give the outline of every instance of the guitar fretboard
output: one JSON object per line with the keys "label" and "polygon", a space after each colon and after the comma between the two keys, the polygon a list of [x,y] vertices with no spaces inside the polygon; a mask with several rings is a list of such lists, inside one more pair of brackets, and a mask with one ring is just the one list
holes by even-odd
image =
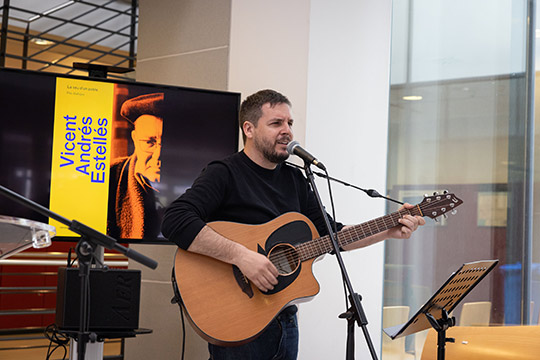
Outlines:
{"label": "guitar fretboard", "polygon": [[[340,247],[348,245],[384,231],[400,224],[398,220],[406,215],[419,216],[423,216],[418,205],[411,209],[405,209],[371,220],[367,222],[349,227],[338,232],[338,242]],[[295,246],[302,262],[333,251],[333,247],[329,235],[327,235]]]}

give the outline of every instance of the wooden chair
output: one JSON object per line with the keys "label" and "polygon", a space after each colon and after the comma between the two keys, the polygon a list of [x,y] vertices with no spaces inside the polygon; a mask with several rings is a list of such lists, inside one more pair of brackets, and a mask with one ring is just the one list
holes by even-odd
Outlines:
{"label": "wooden chair", "polygon": [[[464,327],[460,326],[456,326],[449,329],[446,334],[449,337],[455,338],[455,343],[446,343],[446,359],[488,360],[535,360],[540,358],[540,326],[482,326],[478,327],[468,326]],[[422,354],[421,360],[437,360],[437,334],[435,330],[431,329],[428,333]]]}
{"label": "wooden chair", "polygon": [[[382,358],[385,360],[414,360],[414,355],[405,352],[405,337],[393,340],[385,334],[382,334]],[[409,320],[408,318],[410,310],[408,306],[387,306],[383,308],[383,328],[389,327],[405,323]]]}
{"label": "wooden chair", "polygon": [[491,310],[491,306],[492,306],[490,301],[483,301],[481,302],[470,302],[464,303],[462,309],[459,320],[458,325],[461,326],[488,326],[490,323]]}

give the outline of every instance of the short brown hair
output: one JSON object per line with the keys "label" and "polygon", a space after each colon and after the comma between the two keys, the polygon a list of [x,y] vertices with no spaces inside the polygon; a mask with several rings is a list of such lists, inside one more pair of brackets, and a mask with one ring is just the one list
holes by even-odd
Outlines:
{"label": "short brown hair", "polygon": [[278,104],[286,104],[291,107],[291,104],[288,98],[279,92],[269,89],[261,90],[247,97],[241,104],[239,115],[239,125],[245,142],[246,139],[245,135],[243,132],[243,124],[247,121],[255,125],[256,126],[262,114],[262,105],[269,103],[272,107]]}

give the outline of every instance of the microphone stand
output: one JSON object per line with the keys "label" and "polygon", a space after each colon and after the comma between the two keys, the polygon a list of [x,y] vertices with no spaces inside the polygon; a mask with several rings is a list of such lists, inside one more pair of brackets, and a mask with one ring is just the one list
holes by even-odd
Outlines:
{"label": "microphone stand", "polygon": [[342,276],[349,294],[349,299],[351,306],[347,311],[338,317],[347,319],[347,333],[346,360],[354,360],[354,355],[355,339],[354,335],[355,321],[362,328],[372,359],[377,360],[377,355],[369,334],[367,327],[368,322],[361,304],[361,296],[354,291],[341,255],[336,235],[333,231],[327,214],[315,184],[314,175],[309,163],[305,162],[304,170],[314,193],[325,222],[326,227],[333,246],[335,255],[338,261],[341,270]]}
{"label": "microphone stand", "polygon": [[88,296],[90,268],[96,246],[101,245],[109,249],[113,249],[138,262],[152,269],[156,268],[159,263],[134,250],[120,245],[115,239],[100,232],[86,225],[75,220],[71,221],[64,217],[0,185],[0,193],[14,201],[47,217],[52,218],[68,226],[70,230],[82,236],[76,247],[76,251],[79,261],[80,293],[80,315],[79,330],[77,334],[78,339],[77,354],[77,360],[85,360],[86,344],[87,340],[96,340],[98,336],[94,333],[89,333],[87,329],[88,318],[89,300]]}

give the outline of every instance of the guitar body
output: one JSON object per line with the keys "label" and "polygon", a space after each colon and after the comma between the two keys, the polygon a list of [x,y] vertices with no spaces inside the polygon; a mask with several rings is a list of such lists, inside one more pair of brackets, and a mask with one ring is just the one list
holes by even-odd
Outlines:
{"label": "guitar body", "polygon": [[[255,286],[244,280],[236,267],[209,257],[178,249],[175,258],[174,274],[183,309],[196,332],[207,341],[213,344],[224,346],[240,345],[258,336],[277,315],[288,305],[309,300],[319,292],[319,285],[312,273],[312,266],[314,259],[304,261],[289,273],[278,276],[279,283],[271,293],[263,293]],[[260,225],[250,225],[227,222],[214,222],[208,224],[214,231],[255,251],[267,254],[276,245],[285,243],[298,244],[311,240],[319,236],[316,229],[309,219],[298,213],[287,213],[267,223]]]}
{"label": "guitar body", "polygon": [[[278,284],[271,292],[263,293],[249,283],[237,267],[205,256],[178,249],[175,260],[174,277],[175,292],[179,297],[184,311],[197,333],[210,343],[225,346],[239,345],[257,337],[286,306],[296,303],[309,300],[319,292],[319,285],[312,273],[313,262],[319,256],[332,251],[333,247],[328,236],[319,237],[317,230],[308,218],[298,213],[287,213],[267,223],[260,225],[249,225],[227,222],[215,222],[207,224],[218,233],[251,249],[267,256],[279,271]],[[433,218],[455,212],[455,208],[464,202],[446,191],[441,194],[436,193],[432,196],[426,196],[420,204],[356,225],[346,227],[340,231],[338,241],[340,247],[361,241],[390,228],[400,226],[399,219],[407,215]],[[363,246],[371,245],[369,239]]]}

